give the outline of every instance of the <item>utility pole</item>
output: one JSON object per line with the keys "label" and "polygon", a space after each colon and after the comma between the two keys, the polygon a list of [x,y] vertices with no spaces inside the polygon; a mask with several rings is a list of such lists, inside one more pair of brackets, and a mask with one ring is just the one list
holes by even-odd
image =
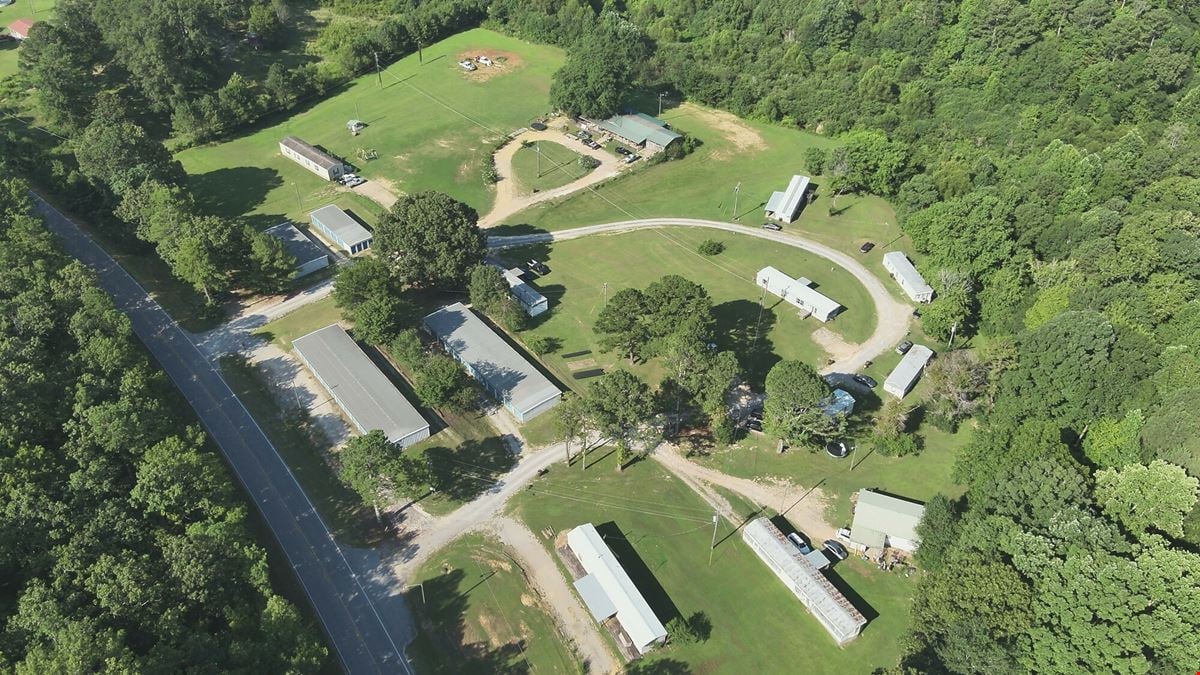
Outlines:
{"label": "utility pole", "polygon": [[603,282],[604,301],[604,305],[606,308],[607,304],[607,298],[608,294],[607,292],[608,286],[608,282]]}
{"label": "utility pole", "polygon": [[668,92],[661,92],[658,96],[658,116],[661,116],[662,112],[662,104],[663,98]]}
{"label": "utility pole", "polygon": [[382,80],[382,74],[379,60],[378,51],[373,52],[376,67],[378,82],[380,89],[384,88],[383,87]]}
{"label": "utility pole", "polygon": [[857,444],[853,445],[852,453],[850,471],[853,471],[856,465]]}
{"label": "utility pole", "polygon": [[952,348],[953,341],[955,337],[957,325],[956,321],[952,326],[951,335],[947,347]]}
{"label": "utility pole", "polygon": [[359,105],[356,101],[355,103],[356,117],[357,120],[361,121],[362,119],[361,114],[359,109]]}
{"label": "utility pole", "polygon": [[719,517],[717,513],[714,513],[712,520],[713,524],[713,532],[710,547],[709,567],[711,567],[712,557],[716,542],[717,528]]}
{"label": "utility pole", "polygon": [[740,216],[738,210],[738,200],[742,183],[739,181],[736,185],[734,189],[734,206],[733,210],[734,220],[736,221],[740,219]]}
{"label": "utility pole", "polygon": [[540,147],[540,143],[536,141],[534,143],[535,152],[537,159],[537,174],[539,178],[543,175],[542,174],[540,163],[541,158]]}
{"label": "utility pole", "polygon": [[423,51],[422,47],[423,47],[421,39],[417,38],[416,42],[418,49],[419,61],[419,65],[423,65]]}
{"label": "utility pole", "polygon": [[301,211],[303,210],[303,202],[299,188],[297,183],[293,182],[293,185],[296,191],[298,203],[298,205]]}

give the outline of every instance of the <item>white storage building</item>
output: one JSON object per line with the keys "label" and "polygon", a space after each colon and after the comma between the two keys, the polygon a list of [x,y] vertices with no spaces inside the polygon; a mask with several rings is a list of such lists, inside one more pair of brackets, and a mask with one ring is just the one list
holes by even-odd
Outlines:
{"label": "white storage building", "polygon": [[280,240],[283,244],[286,251],[295,258],[295,270],[292,278],[299,278],[328,267],[329,263],[329,256],[325,249],[310,239],[296,227],[290,223],[284,222],[267,229],[265,233]]}
{"label": "white storage building", "polygon": [[810,177],[795,174],[791,179],[786,190],[773,192],[767,202],[765,209],[765,216],[771,218],[790,223],[795,220],[804,201],[805,195],[810,184]]}
{"label": "white storage building", "polygon": [[887,546],[912,553],[918,548],[920,541],[917,528],[923,516],[925,506],[868,490],[862,489],[858,493],[849,539],[853,547],[861,550],[870,549],[881,550]]}
{"label": "white storage building", "polygon": [[793,593],[828,632],[838,645],[843,645],[857,637],[867,622],[865,618],[795,546],[787,540],[780,530],[765,517],[759,517],[746,525],[742,532],[743,539],[758,556]]}
{"label": "white storage building", "polygon": [[933,300],[933,290],[904,253],[896,251],[886,253],[883,257],[883,264],[885,268],[905,292],[914,302],[927,303]]}
{"label": "white storage building", "polygon": [[586,523],[571,530],[567,536],[567,544],[587,575],[575,581],[575,586],[592,616],[601,623],[614,616],[639,653],[644,654],[665,641],[667,631],[592,524]]}
{"label": "white storage building", "polygon": [[282,154],[322,178],[329,181],[336,180],[348,171],[345,163],[329,154],[295,136],[288,136],[280,141],[279,146]]}
{"label": "white storage building", "polygon": [[523,280],[521,268],[500,269],[509,286],[512,295],[531,318],[537,316],[548,310],[548,300],[532,286]]}
{"label": "white storage building", "polygon": [[829,321],[843,309],[839,303],[811,288],[812,281],[803,277],[794,279],[775,268],[768,266],[757,272],[756,281],[758,285],[823,322]]}
{"label": "white storage building", "polygon": [[545,376],[477,316],[460,302],[442,308],[426,316],[422,321],[426,330],[439,339],[448,353],[459,361],[473,377],[477,380],[521,422],[526,422],[554,407],[561,400],[562,392]]}
{"label": "white storage building", "polygon": [[913,345],[885,380],[883,387],[884,391],[900,399],[904,398],[915,385],[924,369],[934,354],[932,350],[922,345]]}
{"label": "white storage building", "polygon": [[310,213],[310,221],[313,227],[323,234],[334,244],[347,253],[352,255],[367,250],[371,246],[373,239],[372,233],[351,216],[339,207],[331,204]]}
{"label": "white storage building", "polygon": [[401,447],[407,447],[429,436],[429,424],[416,409],[342,328],[335,323],[292,341],[296,352],[350,419],[359,432],[365,434],[377,429],[382,430],[389,441]]}

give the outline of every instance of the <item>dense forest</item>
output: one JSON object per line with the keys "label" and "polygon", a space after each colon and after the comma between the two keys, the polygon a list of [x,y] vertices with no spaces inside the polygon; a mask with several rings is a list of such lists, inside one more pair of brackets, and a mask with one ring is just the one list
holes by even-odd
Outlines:
{"label": "dense forest", "polygon": [[[230,238],[251,236],[236,227],[202,228],[160,138],[192,143],[221,135],[372,67],[377,51],[390,60],[478,22],[525,38],[565,46],[570,55],[551,92],[562,106],[599,114],[619,106],[638,86],[671,89],[684,98],[754,118],[842,138],[838,150],[804,158],[824,175],[832,192],[870,192],[892,199],[939,297],[921,316],[925,332],[969,349],[941,354],[946,395],[928,403],[931,423],[978,426],[955,471],[966,495],[930,502],[920,557],[924,570],[900,667],[935,672],[1192,672],[1200,659],[1200,526],[1196,481],[1200,474],[1200,216],[1200,4],[1159,0],[768,0],[581,2],[577,0],[329,0],[331,10],[364,20],[331,22],[314,43],[322,61],[273,67],[254,81],[213,55],[226,35],[252,29],[269,40],[291,10],[283,1],[60,0],[58,21],[35,31],[21,53],[39,109],[66,141],[72,157],[48,162],[20,139],[2,139],[13,168],[41,173],[88,209],[110,210],[205,293],[272,276],[279,254],[263,250],[255,260],[227,260]],[[110,571],[118,580],[169,575],[171,545],[215,528],[201,507],[177,505],[197,521],[170,519],[134,498],[98,498],[121,484],[128,493],[154,448],[179,431],[154,427],[148,416],[108,415],[126,396],[145,395],[144,368],[127,368],[126,331],[24,215],[5,226],[3,299],[21,320],[6,326],[6,378],[29,383],[11,393],[5,478],[11,509],[31,504],[13,523],[56,521],[4,533],[5,541],[33,547],[71,546],[72,556],[7,555],[6,611],[15,615],[2,649],[11,661],[43,657],[70,641],[45,633],[89,624],[122,654],[179,654],[182,640],[205,640],[222,620],[192,586],[154,587],[161,610],[178,621],[153,621],[99,588],[104,546],[137,550],[147,569]],[[73,523],[74,499],[117,511],[101,545],[75,544],[100,517]],[[64,620],[34,624],[36,602],[52,602]],[[116,428],[97,438],[99,423],[150,425],[141,433]],[[262,585],[236,607],[261,610]],[[244,656],[226,642],[210,658]],[[54,455],[46,464],[20,461],[38,452]],[[137,171],[109,172],[111,156]],[[153,528],[117,526],[149,520]],[[268,654],[306,654],[297,647]]]}
{"label": "dense forest", "polygon": [[68,259],[33,211],[25,182],[0,179],[0,342],[0,565],[0,618],[0,671],[23,673],[141,672],[291,672],[316,670],[326,656],[317,631],[271,588],[265,551],[254,543],[246,507],[233,480],[198,428],[180,426],[180,402],[136,342],[127,318],[115,309],[83,265]]}

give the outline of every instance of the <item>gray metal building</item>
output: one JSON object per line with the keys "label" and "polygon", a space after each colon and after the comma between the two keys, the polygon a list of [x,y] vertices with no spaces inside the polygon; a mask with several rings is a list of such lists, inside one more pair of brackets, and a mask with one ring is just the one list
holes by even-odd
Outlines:
{"label": "gray metal building", "polygon": [[433,312],[423,319],[423,326],[443,344],[447,352],[459,361],[473,377],[477,380],[521,422],[526,422],[555,406],[561,400],[562,392],[555,385],[469,309],[461,303],[455,303]]}
{"label": "gray metal building", "polygon": [[350,419],[360,433],[367,433],[376,429],[382,430],[389,441],[403,448],[427,438],[430,433],[429,424],[417,410],[339,325],[332,324],[292,341],[296,352]]}
{"label": "gray metal building", "polygon": [[331,204],[310,213],[310,221],[312,225],[338,247],[352,255],[366,250],[370,247],[374,236],[365,227],[339,207]]}
{"label": "gray metal building", "polygon": [[300,278],[329,266],[329,256],[325,249],[311,240],[302,232],[291,223],[285,222],[267,229],[265,233],[282,241],[286,251],[294,257],[296,261],[293,278]]}
{"label": "gray metal building", "polygon": [[883,387],[885,391],[899,399],[904,398],[915,385],[924,369],[934,354],[930,348],[922,345],[913,345],[885,380]]}
{"label": "gray metal building", "polygon": [[282,154],[303,167],[326,180],[332,181],[337,179],[348,171],[344,162],[295,136],[288,136],[280,141],[279,146]]}

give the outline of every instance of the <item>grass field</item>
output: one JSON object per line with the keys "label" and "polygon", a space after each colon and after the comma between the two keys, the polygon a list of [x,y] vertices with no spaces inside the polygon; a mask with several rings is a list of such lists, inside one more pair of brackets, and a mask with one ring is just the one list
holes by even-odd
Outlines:
{"label": "grass field", "polygon": [[[807,172],[802,155],[808,147],[833,148],[837,141],[818,135],[743,119],[691,103],[664,110],[662,117],[675,128],[701,140],[704,144],[685,159],[644,166],[588,191],[556,202],[539,205],[509,218],[507,230],[563,229],[582,225],[635,218],[675,216],[727,220],[737,217],[749,227],[761,226],[763,206],[773,190],[784,190],[792,174]],[[898,228],[894,212],[885,200],[876,197],[842,196],[838,201],[839,215],[831,216],[823,185],[828,181],[820,175],[812,177],[818,197],[787,230],[857,255],[858,246],[867,239],[880,245],[872,253],[862,257],[869,267],[878,265],[883,252],[896,249],[910,251],[911,244]],[[640,109],[654,113],[654,102],[639,102]],[[742,184],[734,213],[734,187]]]}
{"label": "grass field", "polygon": [[506,673],[582,673],[577,657],[567,648],[550,611],[529,584],[522,571],[501,543],[481,535],[467,535],[441,550],[412,577],[407,599],[418,619],[420,632],[407,651],[420,672],[452,675]]}
{"label": "grass field", "polygon": [[[752,381],[760,384],[770,366],[780,359],[801,359],[816,367],[825,365],[826,353],[813,339],[813,333],[821,327],[854,344],[867,338],[875,328],[876,314],[867,292],[848,272],[804,251],[748,237],[683,228],[664,228],[558,242],[550,246],[535,246],[503,251],[505,260],[514,264],[534,257],[547,262],[552,272],[535,283],[550,300],[552,309],[529,331],[560,341],[558,350],[542,359],[563,382],[582,385],[599,369],[608,367],[620,358],[619,354],[601,352],[592,326],[605,301],[605,282],[609,296],[624,288],[643,288],[666,274],[679,274],[705,286],[712,297],[718,322],[714,340],[723,348],[734,350]],[[795,309],[769,294],[760,318],[758,289],[753,280],[759,268],[771,264],[790,274],[816,280],[822,291],[848,308],[828,325],[813,319],[800,319]],[[712,237],[725,243],[725,252],[708,258],[695,252],[699,242]],[[655,381],[662,377],[656,359],[632,368]],[[755,341],[756,322],[760,335]]]}
{"label": "grass field", "polygon": [[574,181],[590,173],[592,169],[585,169],[578,163],[581,155],[560,144],[547,141],[542,141],[533,146],[519,148],[513,156],[512,165],[515,178],[522,194],[553,189]]}
{"label": "grass field", "polygon": [[[277,142],[289,133],[321,146],[357,165],[361,176],[388,185],[396,194],[431,189],[444,191],[485,213],[490,207],[494,194],[482,177],[483,166],[497,138],[527,124],[532,117],[547,112],[550,76],[564,60],[560,49],[532,44],[477,28],[425,48],[423,65],[414,53],[384,70],[382,90],[374,73],[351,82],[342,91],[278,123],[224,143],[191,149],[176,155],[190,175],[191,185],[204,206],[225,216],[251,215],[266,225],[288,218],[304,221],[307,212],[327,202],[333,186],[280,155]],[[505,63],[468,74],[455,63],[466,52],[506,57]],[[348,119],[362,119],[369,126],[355,138],[344,127]],[[379,159],[366,161],[356,159],[359,148],[376,150]]]}
{"label": "grass field", "polygon": [[880,571],[855,559],[840,563],[830,576],[870,621],[858,639],[841,650],[794,596],[745,545],[729,523],[721,521],[710,567],[711,510],[687,487],[652,461],[642,461],[617,474],[611,455],[583,471],[557,467],[512,501],[510,508],[537,533],[548,527],[558,534],[587,521],[595,524],[662,622],[703,612],[712,626],[708,640],[699,644],[670,646],[647,657],[647,672],[750,673],[826,672],[865,673],[878,666],[892,666],[899,654],[899,637],[906,628],[908,609],[916,579]]}

